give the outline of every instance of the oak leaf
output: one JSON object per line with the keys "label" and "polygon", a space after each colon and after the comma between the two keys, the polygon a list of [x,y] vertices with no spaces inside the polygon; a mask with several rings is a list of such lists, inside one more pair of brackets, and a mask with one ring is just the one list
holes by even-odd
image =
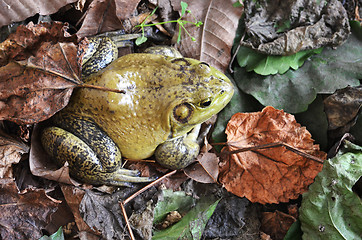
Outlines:
{"label": "oak leaf", "polygon": [[[274,147],[272,148],[262,148],[255,150],[240,152],[236,154],[226,154],[221,158],[220,171],[220,181],[228,191],[238,196],[248,198],[251,202],[268,203],[273,203],[286,202],[290,199],[294,199],[307,190],[308,186],[312,183],[315,177],[321,170],[323,165],[304,156],[299,155],[285,147]],[[313,144],[314,141],[305,127],[301,127],[296,121],[293,115],[288,114],[281,110],[277,110],[272,107],[265,107],[262,112],[250,113],[238,113],[233,116],[229,122],[226,129],[227,139],[229,146],[224,151],[232,151],[241,148],[253,147],[280,142],[284,143],[304,153],[310,154],[318,159],[326,159],[326,154],[319,150],[319,146]]]}

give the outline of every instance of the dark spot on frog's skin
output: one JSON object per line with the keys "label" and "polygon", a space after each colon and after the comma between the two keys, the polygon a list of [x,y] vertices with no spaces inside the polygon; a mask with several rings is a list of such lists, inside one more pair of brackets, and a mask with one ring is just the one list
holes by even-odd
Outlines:
{"label": "dark spot on frog's skin", "polygon": [[110,110],[109,113],[114,114],[116,112],[114,110]]}

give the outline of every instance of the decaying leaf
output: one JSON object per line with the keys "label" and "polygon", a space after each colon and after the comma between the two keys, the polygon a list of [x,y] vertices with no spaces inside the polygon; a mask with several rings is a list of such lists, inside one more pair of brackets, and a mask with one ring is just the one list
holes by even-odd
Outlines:
{"label": "decaying leaf", "polygon": [[0,131],[0,178],[11,178],[13,177],[11,169],[12,164],[18,163],[20,161],[22,154],[26,153],[29,151],[29,147],[25,144],[24,143],[9,136]]}
{"label": "decaying leaf", "polygon": [[[53,30],[59,29],[59,25],[54,26],[41,24],[37,27],[32,25],[25,29],[23,27],[13,35],[9,37],[10,40],[0,46],[3,54],[0,62],[5,63],[10,59],[25,59],[17,61],[11,61],[4,66],[0,68],[0,119],[4,119],[16,122],[20,124],[32,124],[47,119],[61,109],[67,104],[74,87],[80,84],[80,68],[77,57],[77,48],[75,44],[71,42],[61,42],[53,43],[51,40],[55,38]],[[24,41],[26,44],[29,38],[30,43],[24,49],[21,45]],[[57,40],[64,38],[64,33],[60,32]],[[14,42],[13,39],[19,39]],[[37,40],[32,39],[34,36]]]}
{"label": "decaying leaf", "polygon": [[328,1],[324,0],[320,1],[310,0],[298,0],[260,1],[248,0],[244,1],[245,11],[245,24],[248,37],[241,45],[250,47],[262,53],[269,55],[289,55],[302,50],[319,48],[328,45],[334,47],[342,44],[347,38],[350,32],[350,28],[347,13],[340,1],[336,0],[332,0]]}
{"label": "decaying leaf", "polygon": [[95,233],[95,231],[91,230],[91,228],[86,224],[81,216],[79,209],[79,205],[85,193],[85,191],[80,189],[73,186],[61,184],[61,189],[67,203],[73,214],[77,227],[80,232],[84,231],[92,233]]}
{"label": "decaying leaf", "polygon": [[[268,203],[274,203],[285,202],[296,198],[302,193],[306,191],[308,186],[312,183],[315,177],[322,169],[322,164],[297,154],[283,147],[276,148],[267,148],[237,153],[224,157],[220,166],[220,181],[228,191],[238,196],[248,198],[251,202]],[[326,154],[319,150],[319,146],[314,144],[310,134],[306,129],[296,122],[294,116],[286,113],[281,110],[277,110],[271,107],[265,107],[262,112],[250,113],[237,113],[232,117],[227,126],[226,132],[229,145],[234,146],[224,150],[232,151],[240,148],[260,146],[266,144],[281,142],[285,143],[301,151],[325,160]]]}
{"label": "decaying leaf", "polygon": [[293,216],[287,214],[277,210],[274,212],[263,212],[262,215],[262,219],[261,224],[262,222],[261,230],[271,236],[273,240],[282,240],[290,227],[296,220]]}
{"label": "decaying leaf", "polygon": [[44,190],[35,190],[29,189],[19,193],[19,192],[13,179],[0,179],[0,203],[1,219],[0,236],[4,239],[39,239],[42,235],[41,229],[43,229],[49,223],[51,214],[55,212],[60,201],[51,198],[46,194]]}
{"label": "decaying leaf", "polygon": [[38,13],[41,15],[49,15],[54,13],[58,11],[62,7],[66,5],[78,1],[76,0],[59,0],[55,1],[43,0],[32,1],[24,0],[16,0],[14,1],[1,1],[0,8],[0,26],[8,25],[13,22],[21,21]]}
{"label": "decaying leaf", "polygon": [[349,86],[345,88],[337,90],[335,93],[328,97],[324,101],[325,110],[328,120],[328,125],[329,123],[328,129],[331,130],[341,127],[345,126],[348,124],[353,124],[353,120],[357,117],[362,105],[362,86],[352,87]]}
{"label": "decaying leaf", "polygon": [[[184,56],[194,58],[206,62],[215,67],[225,71],[226,70],[230,60],[230,53],[239,19],[242,13],[242,8],[234,7],[232,6],[235,1],[231,0],[223,1],[212,0],[198,1],[183,1],[188,3],[188,9],[192,11],[192,15],[187,13],[184,20],[195,21],[194,17],[203,22],[202,26],[198,28],[192,25],[187,25],[185,26],[187,30],[192,36],[196,38],[196,41],[192,41],[185,31],[182,31],[181,42],[177,47]],[[175,10],[181,10],[180,1],[176,0],[171,1],[171,2]]]}
{"label": "decaying leaf", "polygon": [[77,33],[77,36],[81,37],[88,36],[92,36],[100,33],[117,30],[123,28],[122,24],[118,18],[116,14],[120,12],[116,9],[122,4],[117,2],[113,0],[94,0],[89,6],[85,17],[82,25],[80,29]]}

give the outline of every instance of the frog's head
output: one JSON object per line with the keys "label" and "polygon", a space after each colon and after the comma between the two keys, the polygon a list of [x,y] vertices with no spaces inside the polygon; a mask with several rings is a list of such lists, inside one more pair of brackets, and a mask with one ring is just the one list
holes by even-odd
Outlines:
{"label": "frog's head", "polygon": [[175,78],[179,78],[174,82],[178,82],[177,91],[177,96],[174,96],[174,101],[169,110],[168,114],[170,121],[172,137],[180,136],[188,132],[196,125],[204,122],[210,118],[213,115],[219,112],[228,104],[232,97],[234,92],[233,85],[229,79],[221,72],[215,68],[210,66],[206,63],[198,61],[194,59],[183,58],[172,59],[172,64],[176,64],[182,74],[178,74]]}

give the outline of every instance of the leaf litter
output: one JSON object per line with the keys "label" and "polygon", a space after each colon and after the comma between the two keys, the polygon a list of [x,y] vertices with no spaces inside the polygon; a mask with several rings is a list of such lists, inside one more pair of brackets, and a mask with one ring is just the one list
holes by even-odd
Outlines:
{"label": "leaf litter", "polygon": [[[94,26],[98,27],[103,24],[103,22],[101,21],[99,21],[95,23]],[[95,221],[90,224],[91,225],[95,226],[97,223],[96,224],[97,218]],[[71,198],[71,193],[72,192],[68,191],[68,197]],[[89,211],[93,211],[93,207],[91,207],[90,206]],[[226,8],[223,6],[219,8],[223,11],[222,9]],[[213,158],[214,160],[218,160],[213,156],[209,159]],[[88,212],[84,212],[83,215],[88,214]],[[261,152],[265,150],[257,150],[257,151]],[[212,33],[216,36],[218,35],[216,33]],[[211,0],[211,4],[210,6],[215,3],[213,3]],[[141,204],[144,204],[144,202],[141,201]],[[103,230],[106,231],[108,230],[104,228]],[[106,2],[104,1],[97,1],[100,2]],[[77,208],[76,205],[78,204],[75,204],[75,208]],[[210,28],[204,28],[207,30]],[[207,60],[206,60],[204,61],[211,62]],[[71,189],[75,189],[77,188],[73,188]],[[231,36],[230,39],[232,39]],[[188,45],[191,46],[191,44]],[[218,53],[221,54],[221,52]],[[215,58],[215,53],[214,56]],[[244,199],[246,200],[245,197]],[[112,203],[115,204],[117,203]],[[94,2],[96,2],[95,0]],[[117,21],[119,21],[118,19]],[[106,23],[105,25],[107,25]],[[96,28],[98,29],[100,28]],[[222,49],[224,49],[223,47]],[[208,156],[207,158],[209,158]],[[130,202],[129,204],[131,204]],[[197,233],[196,235],[198,235]],[[113,12],[112,13],[113,15]]]}

